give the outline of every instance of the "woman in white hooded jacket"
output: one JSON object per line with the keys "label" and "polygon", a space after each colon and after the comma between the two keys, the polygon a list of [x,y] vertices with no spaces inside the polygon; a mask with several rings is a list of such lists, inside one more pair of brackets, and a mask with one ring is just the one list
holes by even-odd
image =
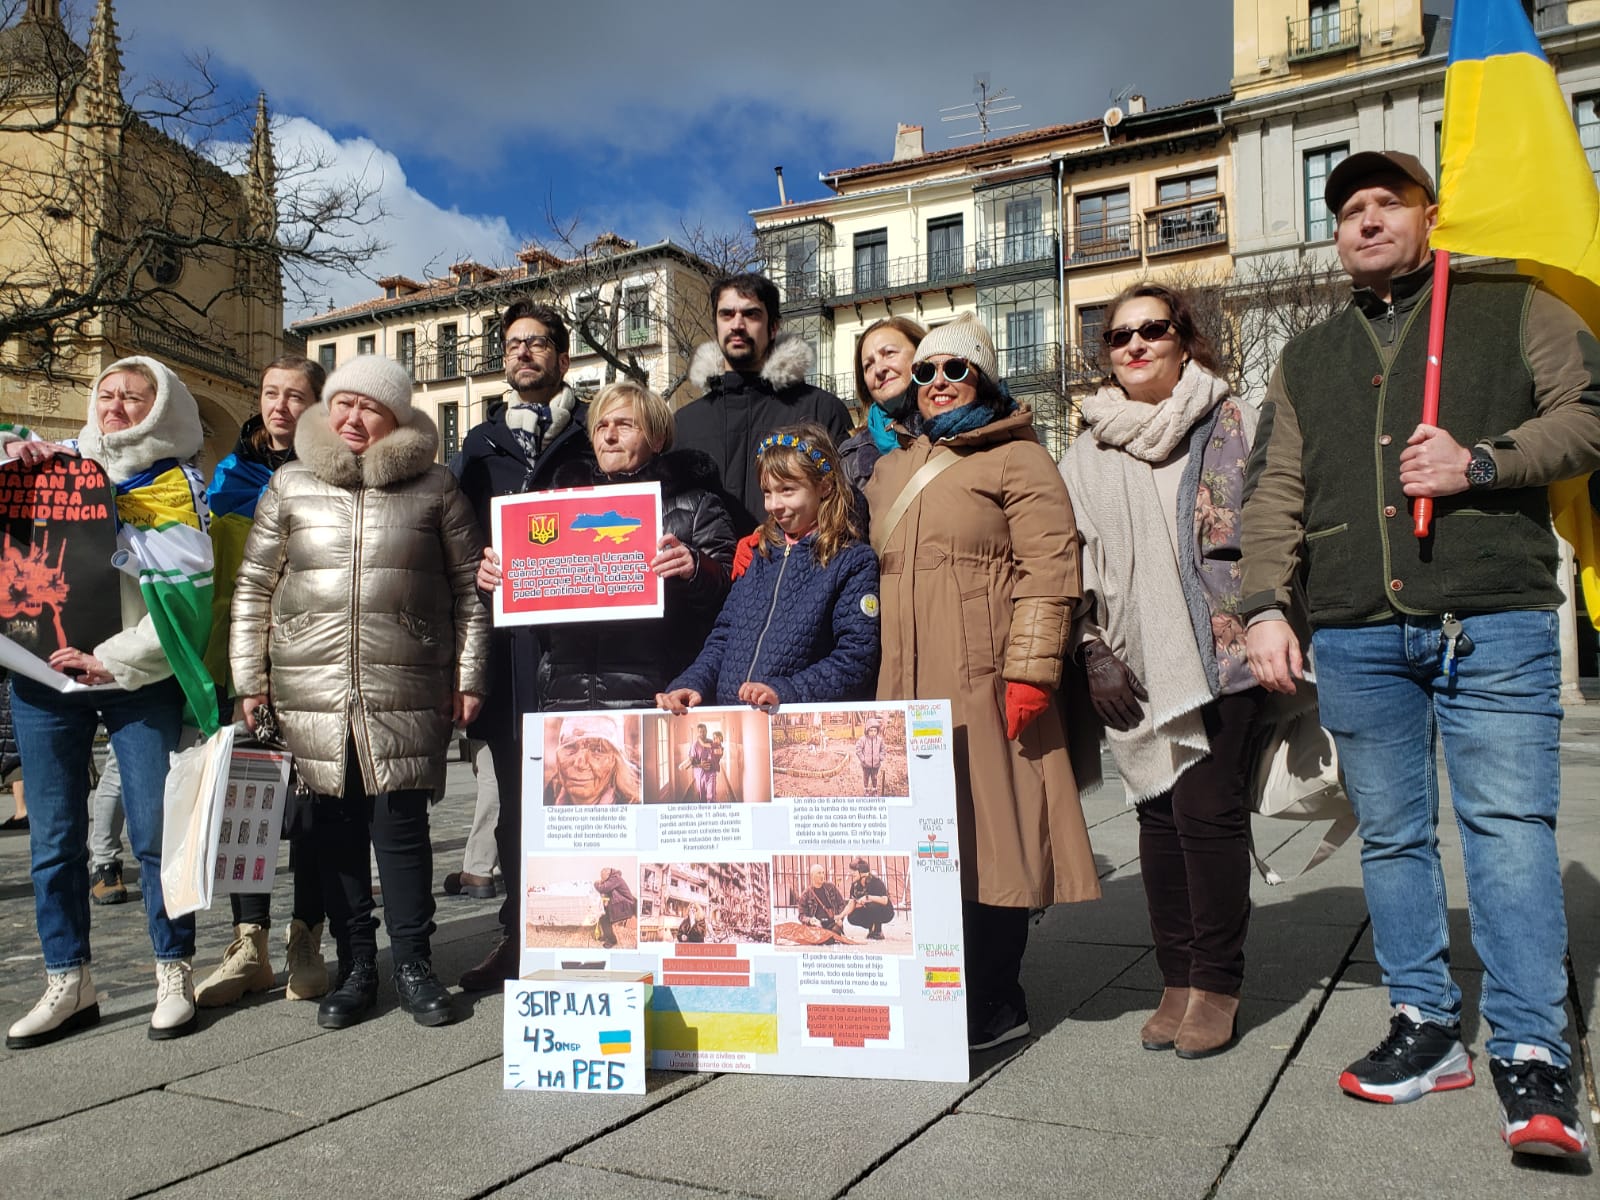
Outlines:
{"label": "woman in white hooded jacket", "polygon": [[113,685],[104,690],[63,693],[19,675],[13,677],[13,713],[30,807],[31,869],[47,982],[42,999],[8,1030],[7,1048],[35,1047],[98,1022],[99,1011],[90,971],[88,833],[89,769],[96,727],[103,722],[121,765],[128,834],[141,868],[140,882],[156,964],[158,992],[148,1033],[153,1040],[192,1033],[196,1015],[190,965],[195,943],[194,917],[170,918],[165,911],[160,881],[163,796],[169,761],[186,721],[210,733],[218,717],[202,659],[208,633],[212,561],[204,479],[192,462],[204,440],[196,402],[174,372],[153,358],[131,356],[113,364],[94,382],[88,420],[78,440],[61,445],[39,441],[22,429],[0,430],[0,452],[30,467],[60,453],[79,453],[102,464],[117,494],[118,554],[106,567],[106,586],[116,579],[121,592],[122,630],[88,650],[64,645],[50,656],[50,666],[88,685]]}

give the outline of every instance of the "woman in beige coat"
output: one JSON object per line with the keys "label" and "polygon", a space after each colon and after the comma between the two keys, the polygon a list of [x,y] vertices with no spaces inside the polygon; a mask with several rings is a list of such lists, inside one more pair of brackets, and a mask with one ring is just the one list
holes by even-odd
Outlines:
{"label": "woman in beige coat", "polygon": [[[1031,412],[1019,411],[997,385],[997,356],[987,330],[970,314],[931,331],[917,349],[913,374],[918,411],[899,428],[901,451],[882,457],[865,488],[872,514],[871,540],[881,556],[883,655],[879,699],[948,699],[952,706],[968,983],[969,1044],[979,1050],[1029,1033],[1020,973],[1030,907],[1098,898],[1099,887],[1054,690],[1058,684],[1074,600],[1079,590],[1075,529],[1068,497],[1053,462],[1034,436]],[[899,499],[930,461],[950,464],[905,503]]]}
{"label": "woman in beige coat", "polygon": [[447,470],[435,463],[439,434],[429,418],[412,408],[410,373],[392,360],[363,355],[332,374],[324,385],[324,403],[305,412],[295,434],[296,460],[277,471],[258,506],[233,598],[230,658],[235,686],[251,728],[269,698],[301,779],[313,794],[307,843],[318,868],[339,960],[339,983],[319,1005],[318,1024],[338,1029],[358,1021],[376,1003],[376,920],[370,886],[368,846],[376,852],[401,1004],[420,1024],[441,1025],[451,1020],[449,996],[432,971],[429,941],[434,908],[427,806],[442,788],[451,729],[475,718],[485,687],[488,617],[473,584],[481,543],[473,513]]}

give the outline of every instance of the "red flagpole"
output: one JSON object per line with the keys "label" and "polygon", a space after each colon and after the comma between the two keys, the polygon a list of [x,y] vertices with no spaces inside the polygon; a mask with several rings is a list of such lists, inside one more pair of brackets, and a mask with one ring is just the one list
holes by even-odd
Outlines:
{"label": "red flagpole", "polygon": [[[1423,424],[1437,425],[1442,369],[1442,354],[1448,293],[1449,251],[1434,251],[1434,265],[1426,367],[1421,420]],[[1414,535],[1419,539],[1429,536],[1433,510],[1433,498],[1421,497],[1414,502]]]}

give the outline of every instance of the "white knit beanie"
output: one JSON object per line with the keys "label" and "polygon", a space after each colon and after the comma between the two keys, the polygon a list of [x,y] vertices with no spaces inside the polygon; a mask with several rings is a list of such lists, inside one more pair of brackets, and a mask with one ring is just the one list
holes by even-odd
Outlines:
{"label": "white knit beanie", "polygon": [[385,357],[369,354],[357,356],[333,371],[327,378],[322,391],[323,401],[329,402],[341,392],[365,396],[387,407],[400,425],[409,425],[414,413],[412,405],[413,380],[410,373],[401,363]]}
{"label": "white knit beanie", "polygon": [[918,345],[913,362],[918,363],[940,354],[964,357],[992,383],[999,384],[997,355],[993,340],[988,330],[973,313],[964,313],[954,319],[930,330]]}

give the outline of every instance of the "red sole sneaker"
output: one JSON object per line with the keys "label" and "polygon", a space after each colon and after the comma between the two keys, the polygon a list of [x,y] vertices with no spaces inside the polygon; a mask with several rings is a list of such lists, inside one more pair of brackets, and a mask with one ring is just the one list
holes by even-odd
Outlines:
{"label": "red sole sneaker", "polygon": [[1542,1114],[1532,1118],[1516,1130],[1502,1128],[1502,1137],[1514,1154],[1521,1154],[1567,1158],[1587,1158],[1588,1150],[1587,1139],[1580,1126],[1576,1132],[1566,1126],[1554,1115]]}
{"label": "red sole sneaker", "polygon": [[[1475,1079],[1469,1057],[1466,1069],[1449,1069],[1438,1075],[1424,1074],[1393,1085],[1373,1085],[1364,1083],[1352,1072],[1347,1070],[1340,1075],[1338,1085],[1346,1093],[1354,1097],[1378,1103],[1390,1104],[1410,1102],[1432,1092],[1464,1089],[1474,1085]],[[1449,1068],[1456,1064],[1444,1064]]]}

